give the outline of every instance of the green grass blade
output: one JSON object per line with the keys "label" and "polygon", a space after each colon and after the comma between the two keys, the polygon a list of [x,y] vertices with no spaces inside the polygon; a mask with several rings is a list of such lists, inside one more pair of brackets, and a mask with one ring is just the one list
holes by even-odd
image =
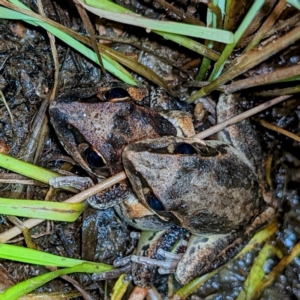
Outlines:
{"label": "green grass blade", "polygon": [[278,251],[274,245],[270,244],[265,244],[261,251],[259,253],[255,260],[253,265],[252,266],[245,282],[244,283],[244,287],[240,292],[236,300],[252,299],[252,297],[255,292],[255,291],[261,282],[267,274],[265,270],[264,266],[267,262],[268,259],[276,257],[276,254]]}
{"label": "green grass blade", "polygon": [[73,273],[96,273],[94,272],[101,273],[111,269],[105,267],[99,266],[91,266],[86,263],[73,267],[62,269],[47,273],[33,278],[19,283],[8,289],[3,292],[0,296],[0,300],[16,300],[25,295],[40,287],[50,281],[58,277]]}
{"label": "green grass blade", "polygon": [[128,278],[126,280],[126,275],[124,274],[120,276],[114,286],[111,296],[110,300],[119,300],[123,299],[124,296],[131,282]]}
{"label": "green grass blade", "polygon": [[[163,32],[159,30],[153,30],[153,32],[163,37],[191,50],[215,61],[218,59],[219,55],[218,53],[210,49],[204,45],[189,38],[184,36],[165,32]],[[94,7],[108,10],[112,12],[123,13],[132,13],[131,11],[116,4],[112,2],[106,0],[100,1],[94,0],[93,0],[86,1],[87,4]]]}
{"label": "green grass blade", "polygon": [[0,153],[0,167],[7,169],[25,176],[39,181],[48,184],[49,180],[56,177],[61,175],[52,171],[43,168],[27,162],[21,160],[10,156],[5,154]]}
{"label": "green grass blade", "polygon": [[[0,258],[5,259],[31,264],[41,265],[45,266],[66,267],[72,267],[83,263],[87,263],[95,265],[98,265],[98,263],[87,262],[87,261],[76,259],[64,257],[33,249],[26,248],[24,247],[7,244],[0,243]],[[112,268],[108,265],[104,265],[106,266]]]}
{"label": "green grass blade", "polygon": [[122,7],[122,12],[116,12],[116,4],[110,11],[111,2],[105,0],[93,2],[94,6],[90,6],[91,1],[87,1],[87,4],[79,0],[82,6],[88,10],[101,17],[118,22],[122,23],[136,26],[143,27],[148,30],[153,30],[176,34],[212,40],[224,43],[231,43],[234,41],[232,33],[228,31],[224,30],[211,28],[195,25],[188,24],[179,22],[165,21],[161,21],[149,19],[136,14],[129,10],[125,10]]}
{"label": "green grass blade", "polygon": [[79,217],[86,207],[86,203],[83,202],[79,203],[73,203],[57,202],[37,200],[26,200],[16,199],[0,198],[0,208],[1,214],[6,215],[10,215],[22,217],[50,220],[56,221],[73,222]]}
{"label": "green grass blade", "polygon": [[231,44],[226,45],[226,46],[221,55],[219,59],[216,63],[212,72],[209,78],[209,81],[212,81],[218,77],[222,71],[227,59],[242,36],[247,28],[248,28],[256,15],[265,2],[260,0],[255,0],[250,9],[237,30],[234,34],[234,42]]}
{"label": "green grass blade", "polygon": [[6,244],[0,244],[0,259],[7,259],[24,263],[40,265],[46,266],[67,267],[72,267],[83,262],[78,259],[72,259],[55,255],[41,251],[36,250],[14,245]]}
{"label": "green grass blade", "polygon": [[117,13],[89,6],[80,1],[84,8],[90,11],[99,16],[113,21],[117,21],[122,23],[136,26],[145,28],[148,32],[153,30],[193,37],[206,39],[226,43],[231,43],[234,41],[233,36],[231,32],[219,29],[210,28],[196,25],[187,24],[178,22],[164,21],[159,21],[145,18],[133,13]]}
{"label": "green grass blade", "polygon": [[67,258],[36,250],[18,246],[5,244],[0,244],[0,258],[12,260],[25,263],[48,266],[64,267],[66,269],[63,269],[48,273],[22,282],[17,284],[0,294],[0,299],[17,299],[41,286],[57,277],[76,272],[95,273],[99,273],[112,270],[112,266],[101,263],[88,262],[83,260]]}
{"label": "green grass blade", "polygon": [[[202,81],[207,73],[209,68],[211,64],[211,60],[206,57],[204,57],[201,63],[198,74],[197,73],[196,80],[198,81]],[[218,21],[217,18],[216,14],[213,13],[210,8],[207,9],[206,22],[207,26],[214,27],[212,28],[217,28]],[[222,14],[223,16],[224,14],[224,3],[220,1],[216,0],[215,0],[211,2],[214,5],[220,7]],[[206,41],[206,46],[212,49],[214,46],[214,42],[212,41]]]}
{"label": "green grass blade", "polygon": [[199,43],[199,42],[195,41],[190,38],[183,36],[170,33],[163,32],[157,31],[152,31],[160,35],[165,38],[165,39],[170,40],[182,46],[208,58],[214,61],[218,60],[219,56],[220,56],[219,53],[213,50],[206,46]]}
{"label": "green grass blade", "polygon": [[[0,153],[0,167],[4,168],[11,171],[42,182],[48,184],[50,179],[62,176],[61,174],[52,171],[21,160],[10,156],[5,154]],[[77,192],[79,191],[74,188],[70,187],[66,186],[68,187],[61,187],[62,189],[73,192]]]}

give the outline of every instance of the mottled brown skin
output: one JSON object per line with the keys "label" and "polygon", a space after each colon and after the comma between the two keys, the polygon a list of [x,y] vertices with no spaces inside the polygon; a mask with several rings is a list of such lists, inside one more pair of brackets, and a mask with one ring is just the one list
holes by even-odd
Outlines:
{"label": "mottled brown skin", "polygon": [[[265,211],[266,206],[262,196],[264,185],[260,183],[263,175],[261,149],[249,121],[245,121],[240,124],[231,126],[222,132],[223,137],[236,148],[226,143],[218,141],[204,141],[174,137],[165,137],[137,142],[126,147],[123,152],[123,164],[134,190],[141,202],[162,220],[173,220],[178,225],[195,234],[191,238],[186,252],[178,264],[175,276],[180,283],[186,284],[196,277],[208,272],[232,258],[263,224],[275,214],[272,209]],[[236,104],[233,95],[221,96],[218,107],[218,121],[222,122],[238,113],[234,108]],[[197,154],[188,155],[173,153],[177,143],[185,143],[192,144],[197,150]],[[149,274],[144,278],[142,270],[137,271],[137,275],[133,274],[136,284],[146,287],[149,285],[149,277],[151,267],[147,266],[145,274]],[[156,211],[150,208],[147,199],[150,190],[163,205],[163,210]],[[154,245],[157,241],[148,242]]]}
{"label": "mottled brown skin", "polygon": [[[130,182],[140,201],[151,210],[147,201],[147,196],[143,192],[143,186],[146,182],[156,196],[164,206],[164,213],[156,212],[158,216],[165,217],[165,212],[171,213],[179,222],[180,226],[196,234],[204,234],[229,233],[233,230],[237,230],[249,224],[261,211],[261,199],[258,192],[259,186],[253,168],[243,154],[231,146],[218,141],[206,141],[204,146],[200,140],[174,137],[163,137],[150,140],[144,140],[127,146],[123,153],[123,164]],[[189,143],[199,150],[199,154],[189,155],[172,153],[172,146],[182,143]],[[169,166],[172,166],[172,172],[170,172]],[[200,154],[205,152],[205,156]]]}
{"label": "mottled brown skin", "polygon": [[[128,99],[124,101],[114,102],[105,102],[97,101],[93,103],[85,102],[85,99],[90,99],[97,96],[99,99],[99,89],[93,88],[69,92],[56,99],[50,106],[50,119],[59,139],[68,153],[82,166],[89,172],[98,175],[112,175],[122,170],[121,157],[121,152],[126,145],[139,140],[149,137],[156,137],[164,135],[176,135],[176,130],[174,126],[157,112],[135,104],[132,100]],[[83,150],[88,146],[91,146],[99,152],[106,162],[106,168],[97,170],[87,165],[82,154]]]}
{"label": "mottled brown skin", "polygon": [[[135,104],[131,99],[142,102],[145,94],[142,90],[134,92],[129,87],[127,90],[130,96],[114,99],[110,102],[101,102],[111,87],[120,87],[118,83],[102,85],[91,89],[75,91],[62,95],[51,104],[50,109],[51,121],[63,146],[75,160],[90,173],[107,176],[122,171],[121,154],[125,146],[129,144],[123,153],[123,163],[133,188],[141,203],[129,199],[117,206],[119,213],[127,218],[132,218],[131,225],[138,228],[159,230],[175,224],[201,236],[192,237],[189,248],[177,267],[176,276],[180,282],[185,283],[225,262],[238,250],[238,246],[251,237],[257,226],[250,226],[255,217],[259,215],[264,207],[259,184],[261,161],[252,158],[256,155],[259,159],[260,151],[256,138],[250,135],[251,127],[244,125],[231,127],[223,133],[240,151],[227,144],[215,141],[204,142],[192,139],[183,139],[172,137],[179,133],[189,137],[191,130],[177,129],[172,123],[177,125],[177,121],[173,119],[169,121],[159,113]],[[101,154],[107,165],[101,169],[90,168],[81,154],[88,145]],[[136,283],[142,286],[149,286],[155,273],[154,267],[148,266],[144,269],[134,264],[133,275]],[[130,195],[126,194],[127,188],[121,184],[114,193],[108,192],[101,195],[101,203],[92,206],[100,208],[106,208],[106,197],[119,198],[118,202],[112,202],[112,206]],[[174,145],[179,142],[192,143],[198,150],[197,155],[178,155],[173,153]],[[155,211],[149,207],[146,196],[150,189],[163,203],[164,211]],[[219,122],[231,116],[226,112],[235,99],[228,97],[219,102],[224,106],[218,111]],[[152,256],[160,241],[151,241],[146,248],[152,250],[142,251],[142,255]],[[251,141],[256,149],[248,151],[247,141]],[[168,137],[138,142],[147,138],[155,138],[166,135]],[[254,229],[245,233],[249,226]],[[129,203],[135,203],[132,208]],[[89,103],[81,100],[88,99]],[[164,234],[164,241],[168,240]],[[243,134],[239,133],[246,128]],[[188,119],[184,118],[182,124]]]}
{"label": "mottled brown skin", "polygon": [[[148,91],[144,88],[134,87],[118,82],[105,82],[95,87],[70,91],[62,95],[50,104],[50,119],[60,141],[66,150],[74,159],[80,165],[88,172],[100,177],[107,177],[123,170],[121,159],[121,154],[125,146],[136,141],[147,138],[153,138],[161,136],[181,134],[186,137],[194,134],[190,113],[177,111],[172,114],[155,110],[139,105],[149,102]],[[94,208],[103,209],[113,206],[124,201],[130,197],[131,192],[126,183],[122,182],[110,190],[104,191],[87,200]],[[90,149],[106,163],[99,168],[87,163],[85,149]],[[125,211],[124,219],[129,219],[131,214],[124,203],[124,210],[120,206],[119,212]],[[140,211],[144,210],[141,204],[135,206]],[[152,217],[148,216],[148,223],[152,223]]]}
{"label": "mottled brown skin", "polygon": [[[253,234],[260,227],[266,222],[264,218],[254,226],[250,226],[266,207],[261,195],[257,176],[252,165],[244,155],[228,144],[218,141],[203,141],[195,139],[172,137],[162,137],[137,142],[126,147],[123,152],[123,164],[132,186],[140,201],[163,221],[170,219],[176,224],[195,234],[191,239],[187,250],[177,266],[176,277],[183,285],[197,277],[228,261]],[[148,266],[134,265],[136,271],[133,275],[136,284],[145,287],[149,285],[149,274],[154,274],[155,267]],[[182,143],[192,144],[198,153],[191,155],[173,153],[176,145]],[[155,211],[149,207],[147,199],[149,189],[158,198],[164,207],[163,211]],[[252,227],[250,231],[246,233],[248,227]],[[145,272],[145,277],[143,277],[143,268]],[[158,241],[150,241],[155,244]]]}

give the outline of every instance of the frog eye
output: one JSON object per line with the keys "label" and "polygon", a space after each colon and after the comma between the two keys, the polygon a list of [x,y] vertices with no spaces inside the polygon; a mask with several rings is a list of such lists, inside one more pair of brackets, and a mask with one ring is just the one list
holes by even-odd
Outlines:
{"label": "frog eye", "polygon": [[174,153],[177,154],[196,154],[197,152],[195,148],[191,145],[187,143],[179,143],[181,144],[177,144],[174,150]]}
{"label": "frog eye", "polygon": [[147,200],[149,207],[156,211],[163,211],[165,210],[162,204],[158,198],[152,193],[149,193],[147,196]]}
{"label": "frog eye", "polygon": [[130,96],[126,89],[119,87],[115,87],[110,89],[104,94],[104,98],[106,101],[119,100],[123,100],[129,98],[130,98]]}
{"label": "frog eye", "polygon": [[102,167],[106,165],[105,161],[102,156],[91,147],[89,147],[85,149],[84,154],[86,161],[90,167],[97,168],[98,168]]}

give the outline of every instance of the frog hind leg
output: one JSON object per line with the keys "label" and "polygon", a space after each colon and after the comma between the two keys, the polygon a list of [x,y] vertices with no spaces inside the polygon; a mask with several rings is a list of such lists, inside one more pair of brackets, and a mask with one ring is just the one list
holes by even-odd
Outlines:
{"label": "frog hind leg", "polygon": [[[237,241],[238,235],[237,233],[223,235],[225,234],[217,234],[209,236],[199,236],[193,235],[189,241],[189,245],[185,253],[178,264],[177,269],[175,275],[177,280],[182,284],[186,284],[197,277],[213,270],[217,267],[223,264],[237,252],[232,247],[232,251],[224,251],[229,247]],[[230,253],[230,256],[227,254]]]}
{"label": "frog hind leg", "polygon": [[254,220],[247,228],[245,231],[233,232],[226,235],[222,234],[218,234],[207,236],[198,236],[194,235],[190,237],[189,245],[183,256],[177,266],[176,274],[175,275],[177,280],[182,284],[186,284],[197,277],[207,273],[215,269],[224,264],[236,255],[260,228],[266,224],[275,217],[275,211],[273,208],[269,207],[258,216]]}

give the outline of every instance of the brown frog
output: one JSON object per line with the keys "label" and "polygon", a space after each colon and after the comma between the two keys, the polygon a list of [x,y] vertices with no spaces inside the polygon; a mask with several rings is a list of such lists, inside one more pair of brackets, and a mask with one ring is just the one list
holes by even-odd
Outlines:
{"label": "brown frog", "polygon": [[[121,159],[122,150],[128,144],[142,139],[167,135],[173,135],[190,136],[194,134],[190,113],[178,111],[175,114],[154,110],[138,104],[146,101],[149,96],[148,91],[144,88],[133,87],[119,82],[109,82],[101,84],[94,88],[75,90],[62,95],[52,102],[49,109],[51,122],[60,141],[66,150],[86,171],[99,177],[107,177],[123,170]],[[130,195],[126,183],[122,183],[113,189],[89,199],[89,203],[96,208],[107,208],[121,202]]]}
{"label": "brown frog", "polygon": [[[237,251],[239,245],[248,240],[256,229],[265,222],[264,217],[255,218],[262,213],[264,206],[259,180],[261,176],[261,162],[253,157],[260,158],[255,154],[260,152],[255,138],[250,138],[257,150],[252,151],[241,141],[239,136],[249,138],[242,130],[251,131],[249,126],[244,124],[233,127],[223,133],[237,149],[223,142],[184,138],[191,135],[192,130],[187,133],[182,125],[179,130],[174,125],[183,124],[188,119],[185,114],[182,122],[165,112],[152,111],[132,102],[132,97],[123,86],[110,87],[104,92],[98,87],[91,91],[81,93],[80,98],[86,100],[78,102],[78,94],[72,92],[59,97],[50,107],[51,121],[59,137],[66,149],[88,172],[98,175],[113,174],[121,170],[121,155],[123,151],[123,165],[137,197],[128,193],[111,201],[110,206],[115,205],[118,213],[124,216],[130,224],[138,228],[154,230],[169,227],[174,224],[180,226],[159,234],[151,233],[149,239],[143,245],[139,254],[157,258],[157,245],[168,244],[167,251],[175,241],[174,235],[186,237],[186,229],[195,234],[190,238],[189,247],[177,266],[176,277],[181,283],[185,283],[225,262]],[[149,266],[143,267],[134,263],[133,274],[136,283],[142,286],[150,286],[156,267]],[[228,108],[230,102],[234,102],[233,97],[221,96],[218,107]],[[98,202],[89,201],[94,207],[101,208],[109,206],[104,200],[103,194]],[[222,121],[228,117],[224,112],[228,109],[220,109],[218,114]],[[99,98],[104,98],[115,102],[99,102]],[[93,162],[93,157],[100,158],[100,164]],[[115,87],[118,93],[112,93]],[[174,137],[179,133],[183,137]],[[96,94],[98,99],[94,100]]]}
{"label": "brown frog", "polygon": [[[139,141],[127,146],[122,153],[124,168],[131,184],[138,198],[144,205],[161,219],[165,221],[169,219],[179,226],[194,234],[190,239],[189,244],[183,256],[178,263],[175,273],[177,280],[183,284],[187,283],[196,277],[213,269],[225,262],[235,254],[267,220],[273,217],[273,209],[267,209],[263,197],[263,191],[267,191],[263,180],[262,159],[260,147],[249,121],[243,121],[222,131],[221,138],[226,139],[231,144],[218,141],[204,141],[194,138],[164,137]],[[171,246],[175,243],[174,236],[170,231],[157,234],[149,233],[149,239],[140,246],[139,255],[145,256],[155,259],[163,259],[162,255],[157,250],[159,244],[162,249],[170,234]],[[218,123],[236,114],[236,101],[232,95],[222,95],[219,100],[217,108]],[[155,275],[156,267],[144,266],[136,263],[133,274],[136,283],[144,287],[149,286]],[[134,261],[141,262],[136,257]]]}

